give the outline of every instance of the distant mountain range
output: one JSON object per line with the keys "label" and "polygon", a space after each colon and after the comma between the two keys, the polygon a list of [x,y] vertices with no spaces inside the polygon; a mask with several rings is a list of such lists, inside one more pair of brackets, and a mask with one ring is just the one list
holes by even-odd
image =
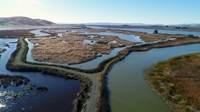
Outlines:
{"label": "distant mountain range", "polygon": [[149,26],[153,25],[158,26],[167,26],[165,25],[174,26],[200,26],[200,23],[196,23],[186,24],[152,24],[138,23],[119,23],[105,22],[96,22],[92,23],[81,23],[79,24],[88,25],[123,25],[138,26]]}
{"label": "distant mountain range", "polygon": [[[148,25],[150,24],[136,23],[119,23],[105,22],[93,22],[89,23],[78,23],[76,24],[89,25],[142,25],[140,26],[144,25]],[[75,23],[74,22],[74,24],[75,24]]]}
{"label": "distant mountain range", "polygon": [[45,26],[56,25],[56,24],[50,21],[49,21],[42,19],[33,19],[26,17],[7,17],[5,18],[0,18],[0,25],[2,26],[17,25],[22,25],[37,26]]}

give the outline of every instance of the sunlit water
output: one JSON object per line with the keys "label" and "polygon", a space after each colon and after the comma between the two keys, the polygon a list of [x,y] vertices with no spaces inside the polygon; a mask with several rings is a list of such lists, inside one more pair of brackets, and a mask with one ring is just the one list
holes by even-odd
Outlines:
{"label": "sunlit water", "polygon": [[51,34],[44,33],[40,31],[42,30],[33,30],[29,32],[35,34],[35,36],[39,36],[37,37],[42,36],[49,36]]}

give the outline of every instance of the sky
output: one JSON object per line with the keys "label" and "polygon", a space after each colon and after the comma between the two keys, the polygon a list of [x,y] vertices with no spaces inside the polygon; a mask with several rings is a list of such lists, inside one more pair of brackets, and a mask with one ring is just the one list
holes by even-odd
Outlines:
{"label": "sky", "polygon": [[58,23],[84,23],[101,22],[124,23],[134,23],[157,24],[172,24],[195,23],[200,23],[200,13],[199,15],[200,7],[200,0],[0,0],[0,17],[24,16],[32,18],[37,18],[49,20]]}

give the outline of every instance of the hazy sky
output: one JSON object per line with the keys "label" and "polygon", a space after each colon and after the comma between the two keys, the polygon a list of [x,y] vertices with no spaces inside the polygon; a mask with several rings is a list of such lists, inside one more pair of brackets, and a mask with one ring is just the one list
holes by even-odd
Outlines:
{"label": "hazy sky", "polygon": [[189,23],[200,23],[200,0],[0,0],[0,17],[21,16],[25,16],[33,18],[38,18],[50,20],[54,22],[61,23],[75,23],[96,22],[107,22],[130,23],[148,23],[155,24],[159,23],[166,24]]}

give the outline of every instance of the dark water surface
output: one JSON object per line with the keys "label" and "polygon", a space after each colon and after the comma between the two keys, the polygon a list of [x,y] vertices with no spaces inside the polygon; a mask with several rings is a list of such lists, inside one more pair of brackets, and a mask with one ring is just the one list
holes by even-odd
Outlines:
{"label": "dark water surface", "polygon": [[[76,94],[79,92],[80,88],[80,82],[75,80],[67,80],[60,78],[52,76],[46,75],[44,75],[40,73],[31,73],[25,72],[27,73],[17,72],[11,72],[7,70],[5,66],[11,54],[16,48],[17,43],[8,43],[10,42],[15,42],[18,40],[16,39],[8,39],[0,38],[0,43],[7,43],[10,45],[10,48],[6,48],[7,50],[2,56],[0,60],[0,74],[17,75],[22,75],[29,78],[32,81],[28,82],[31,84],[35,84],[39,86],[45,86],[49,89],[47,90],[49,91],[40,93],[33,97],[28,98],[26,97],[22,97],[22,99],[18,98],[14,101],[8,100],[4,101],[5,96],[9,97],[9,95],[5,95],[1,93],[6,93],[13,92],[15,93],[21,91],[21,87],[9,87],[6,89],[0,88],[0,106],[0,111],[3,112],[20,112],[24,109],[25,111],[32,112],[70,112],[73,106],[72,104],[74,99],[76,98]],[[3,108],[1,108],[1,107],[5,107]]]}

